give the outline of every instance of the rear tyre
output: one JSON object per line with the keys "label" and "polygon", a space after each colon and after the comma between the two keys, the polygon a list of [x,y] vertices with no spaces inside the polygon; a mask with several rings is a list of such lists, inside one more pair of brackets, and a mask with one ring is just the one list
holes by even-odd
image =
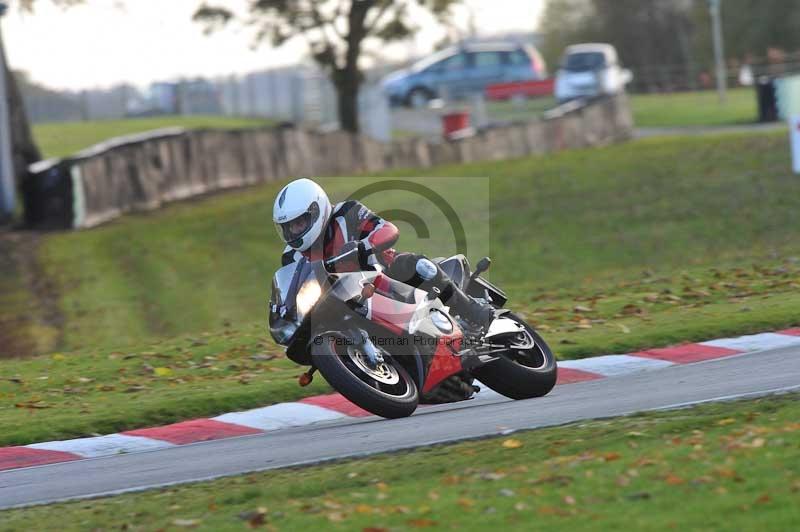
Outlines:
{"label": "rear tyre", "polygon": [[473,375],[484,384],[493,390],[507,397],[514,399],[525,399],[543,396],[550,392],[555,385],[557,377],[557,365],[555,357],[548,345],[541,336],[520,317],[512,313],[508,313],[503,316],[510,318],[524,326],[525,332],[535,344],[533,348],[524,350],[509,350],[508,354],[498,359],[472,371]]}
{"label": "rear tyre", "polygon": [[313,344],[311,349],[313,362],[330,385],[354,404],[376,415],[387,418],[398,418],[410,416],[416,409],[419,401],[418,391],[414,381],[400,364],[387,356],[385,362],[374,367],[369,364],[366,356],[357,345],[344,345],[346,342],[336,341],[337,336],[329,334],[319,337]]}

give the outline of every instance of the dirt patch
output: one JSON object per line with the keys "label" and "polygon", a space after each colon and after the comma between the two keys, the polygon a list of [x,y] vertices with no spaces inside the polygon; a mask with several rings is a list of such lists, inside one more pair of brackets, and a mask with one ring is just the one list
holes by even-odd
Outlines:
{"label": "dirt patch", "polygon": [[54,350],[60,344],[63,333],[64,318],[60,311],[58,294],[54,282],[46,276],[38,257],[38,250],[42,239],[38,233],[27,231],[13,231],[5,230],[0,232],[0,358],[28,356]]}

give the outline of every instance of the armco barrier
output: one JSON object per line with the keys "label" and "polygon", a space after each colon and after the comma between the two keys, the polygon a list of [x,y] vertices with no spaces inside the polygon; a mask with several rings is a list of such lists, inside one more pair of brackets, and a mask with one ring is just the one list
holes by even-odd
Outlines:
{"label": "armco barrier", "polygon": [[63,159],[45,161],[32,165],[23,186],[26,220],[31,227],[82,228],[95,226],[128,212],[153,210],[169,202],[216,191],[298,176],[324,176],[376,172],[392,168],[424,168],[432,165],[503,159],[616,142],[632,137],[633,124],[627,97],[621,95],[579,104],[571,103],[551,111],[544,120],[510,124],[481,131],[474,136],[452,141],[433,142],[421,139],[406,139],[385,143],[343,132],[320,133],[288,127],[227,131],[168,129],[115,139]]}

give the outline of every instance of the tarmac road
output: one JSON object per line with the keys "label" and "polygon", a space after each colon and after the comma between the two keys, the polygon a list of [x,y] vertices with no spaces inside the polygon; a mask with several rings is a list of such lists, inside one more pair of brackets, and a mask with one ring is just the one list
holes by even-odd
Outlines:
{"label": "tarmac road", "polygon": [[69,499],[93,497],[268,469],[410,448],[438,443],[500,434],[512,431],[563,424],[580,420],[623,415],[639,411],[673,408],[704,402],[770,394],[800,389],[800,348],[793,347],[752,353],[704,362],[556,387],[548,397],[523,401],[512,401],[494,395],[486,399],[421,409],[411,418],[395,420],[364,418],[283,430],[271,433],[201,443],[153,451],[19,469],[0,473],[0,508],[45,503]]}

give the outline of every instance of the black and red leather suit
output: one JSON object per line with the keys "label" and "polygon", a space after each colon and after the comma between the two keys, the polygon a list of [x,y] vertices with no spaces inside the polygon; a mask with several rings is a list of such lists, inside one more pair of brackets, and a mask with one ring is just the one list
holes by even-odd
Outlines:
{"label": "black and red leather suit", "polygon": [[[444,272],[437,265],[434,272],[431,266],[432,262],[422,255],[410,253],[398,253],[393,247],[399,238],[399,230],[394,224],[381,218],[358,201],[350,200],[335,205],[329,221],[321,236],[322,242],[314,245],[304,252],[299,251],[287,246],[282,256],[282,266],[298,261],[304,255],[309,261],[329,259],[357,246],[366,252],[361,254],[360,264],[355,263],[338,267],[338,271],[353,271],[365,266],[379,264],[385,267],[384,273],[395,280],[417,287],[425,283],[427,287],[436,287],[440,292],[440,299],[451,306],[456,313],[478,324],[485,323],[487,310],[492,315],[490,309],[484,309],[455,286]],[[420,261],[429,268],[433,274],[423,277],[418,273]]]}

